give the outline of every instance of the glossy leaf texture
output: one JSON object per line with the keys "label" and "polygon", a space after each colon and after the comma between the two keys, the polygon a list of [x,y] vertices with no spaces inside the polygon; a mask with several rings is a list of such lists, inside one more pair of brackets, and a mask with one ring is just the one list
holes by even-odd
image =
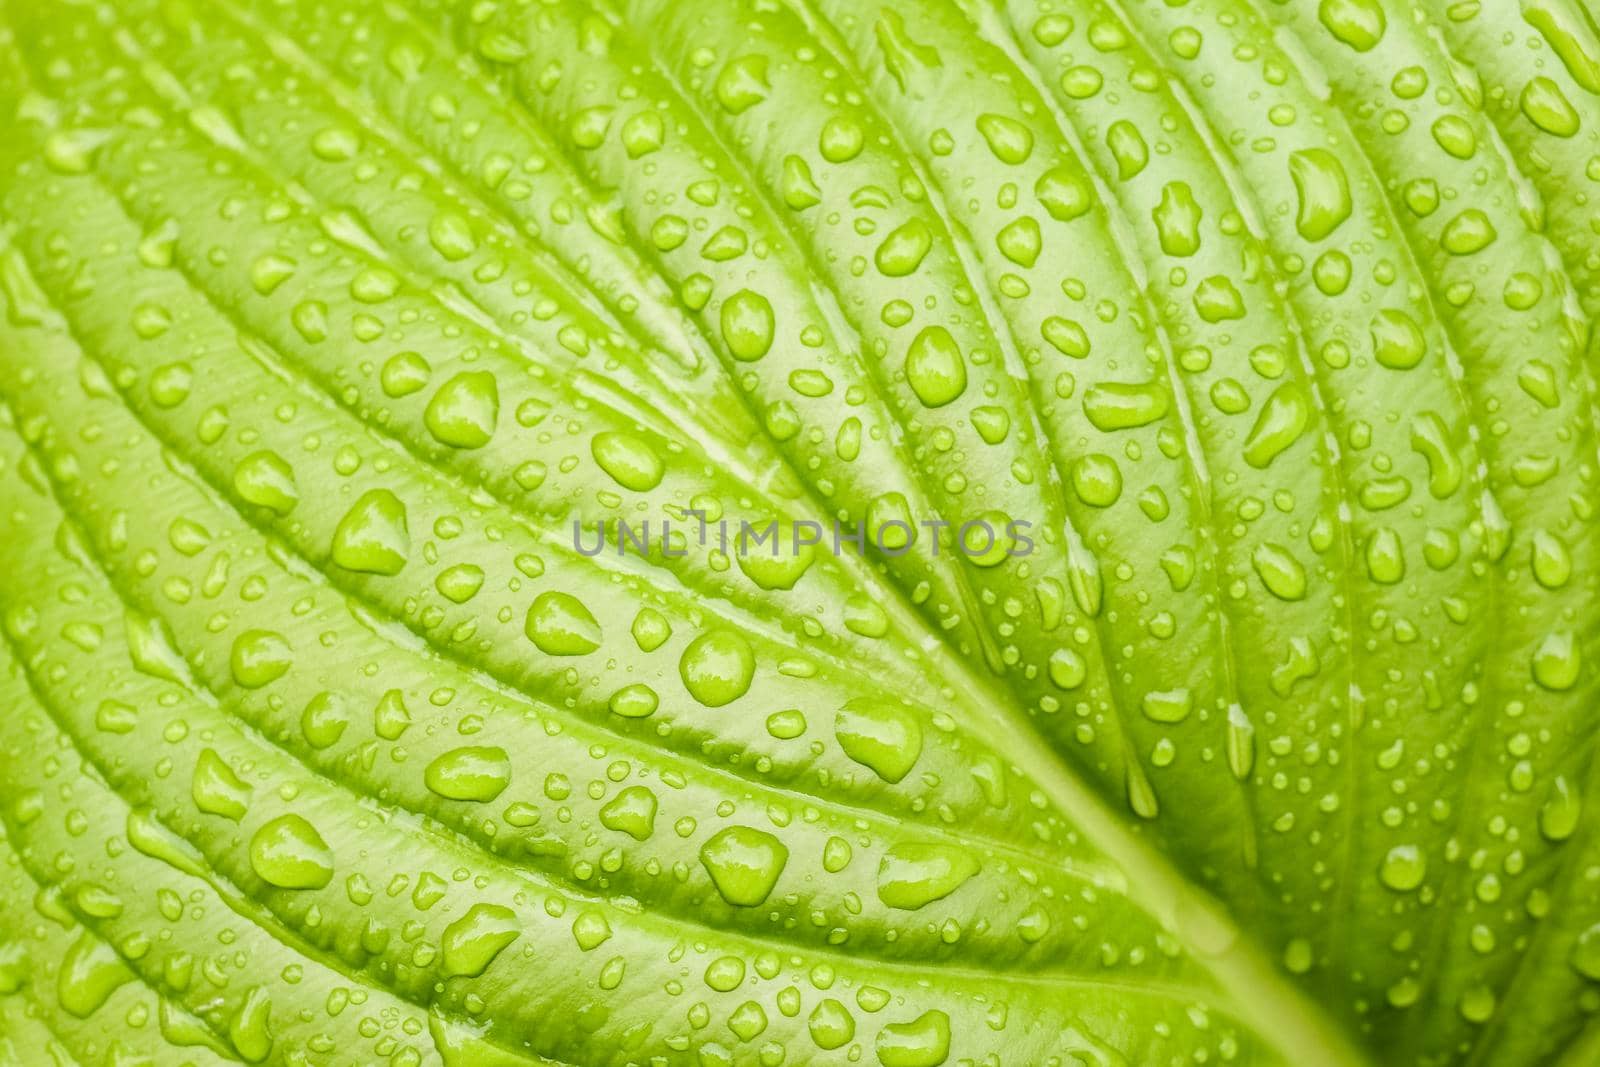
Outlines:
{"label": "glossy leaf texture", "polygon": [[19,1064],[750,1065],[1581,1067],[1600,1059],[1599,555],[1595,316],[1600,310],[1600,30],[1581,0],[2,0],[0,32],[0,1061]]}

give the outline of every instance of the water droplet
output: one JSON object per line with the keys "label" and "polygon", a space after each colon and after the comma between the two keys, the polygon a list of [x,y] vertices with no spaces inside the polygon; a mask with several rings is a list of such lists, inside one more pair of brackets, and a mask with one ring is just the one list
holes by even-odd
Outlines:
{"label": "water droplet", "polygon": [[1309,941],[1302,938],[1294,938],[1285,947],[1283,958],[1285,968],[1293,974],[1300,975],[1308,973],[1314,962],[1314,951]]}
{"label": "water droplet", "polygon": [[1144,715],[1152,721],[1167,724],[1173,724],[1184,721],[1191,714],[1193,707],[1193,699],[1190,690],[1186,688],[1178,688],[1170,690],[1146,692],[1141,700],[1141,709]]}
{"label": "water droplet", "polygon": [[1195,310],[1205,322],[1213,324],[1221,322],[1242,319],[1246,313],[1242,295],[1230,279],[1221,274],[1204,279],[1196,288],[1193,298]]}
{"label": "water droplet", "polygon": [[732,631],[718,630],[702,634],[694,639],[685,649],[680,660],[679,672],[685,686],[693,697],[706,707],[721,707],[743,696],[749,689],[754,676],[755,662],[753,650],[744,637]]}
{"label": "water droplet", "polygon": [[277,632],[253,629],[241,633],[234,641],[230,656],[230,668],[233,679],[242,688],[257,689],[267,685],[281,677],[293,665],[292,649],[284,638]]}
{"label": "water droplet", "polygon": [[1149,160],[1149,148],[1137,127],[1124,119],[1113,123],[1107,131],[1106,142],[1118,167],[1118,176],[1121,181],[1129,181],[1143,171]]}
{"label": "water droplet", "polygon": [[1033,267],[1042,249],[1042,234],[1037,221],[1030,216],[1020,216],[1001,229],[996,236],[997,247],[1008,260],[1020,266]]}
{"label": "water droplet", "polygon": [[1465,991],[1458,1002],[1458,1008],[1463,1018],[1470,1022],[1477,1023],[1485,1023],[1493,1016],[1497,1002],[1495,992],[1479,984]]}
{"label": "water droplet", "polygon": [[252,266],[250,275],[253,288],[263,296],[269,295],[296,273],[297,265],[294,260],[274,253],[268,253],[258,258]]}
{"label": "water droplet", "polygon": [[846,703],[836,715],[834,731],[841,748],[850,759],[870,769],[886,782],[898,783],[911,771],[920,756],[923,744],[922,729],[916,717],[906,709],[873,698],[857,697]]}
{"label": "water droplet", "polygon": [[1407,892],[1417,889],[1422,883],[1426,874],[1426,858],[1416,845],[1405,844],[1395,846],[1389,849],[1380,867],[1379,876],[1383,884],[1398,892]]}
{"label": "water droplet", "polygon": [[1454,113],[1440,117],[1433,125],[1431,131],[1436,143],[1453,157],[1464,160],[1469,159],[1477,152],[1477,137],[1472,125],[1465,119]]}
{"label": "water droplet", "polygon": [[1087,389],[1082,402],[1085,414],[1096,428],[1105,432],[1146,426],[1159,420],[1167,414],[1169,407],[1169,393],[1158,383],[1130,383],[1100,382]]}
{"label": "water droplet", "polygon": [[1057,648],[1051,653],[1048,663],[1048,674],[1053,684],[1064,690],[1073,690],[1082,685],[1087,675],[1087,666],[1082,656],[1074,650],[1066,648]]}
{"label": "water droplet", "polygon": [[1248,779],[1254,765],[1255,753],[1255,728],[1243,708],[1236,704],[1231,706],[1228,711],[1227,744],[1227,756],[1230,769],[1236,778],[1242,781]]}
{"label": "water droplet", "polygon": [[1244,447],[1245,461],[1257,469],[1265,469],[1280,455],[1294,444],[1309,425],[1311,418],[1311,406],[1303,390],[1298,384],[1290,382],[1280,386],[1271,394],[1259,413]]}
{"label": "water droplet", "polygon": [[826,121],[819,135],[818,147],[823,158],[831,163],[838,164],[847,162],[858,156],[864,147],[865,132],[858,122],[847,116],[833,116]]}
{"label": "water droplet", "polygon": [[502,951],[521,936],[521,929],[515,913],[509,908],[497,904],[476,903],[460,918],[446,927],[441,938],[441,966],[445,977],[476,977],[482,974]]}
{"label": "water droplet", "polygon": [[1537,530],[1533,537],[1531,561],[1532,572],[1540,585],[1548,589],[1562,588],[1570,579],[1572,572],[1571,558],[1565,544],[1560,538],[1546,530]]}
{"label": "water droplet", "polygon": [[664,474],[664,464],[654,450],[640,438],[630,434],[609,431],[596,434],[591,441],[591,452],[596,462],[615,482],[625,488],[638,492],[646,492],[658,486]]}
{"label": "water droplet", "polygon": [[1319,20],[1334,37],[1359,52],[1369,51],[1383,38],[1386,28],[1386,18],[1379,0],[1321,0],[1318,11]]}
{"label": "water droplet", "polygon": [[313,696],[308,702],[302,712],[300,724],[302,733],[309,744],[318,749],[328,748],[338,741],[349,724],[350,719],[347,703],[341,695],[331,691],[322,691]]}
{"label": "water droplet", "polygon": [[453,210],[443,210],[434,214],[428,225],[428,239],[433,248],[447,261],[456,262],[467,258],[477,250],[478,242],[470,221],[464,214]]}
{"label": "water droplet", "polygon": [[1532,670],[1534,678],[1540,686],[1553,691],[1562,691],[1572,688],[1578,681],[1582,664],[1581,651],[1573,631],[1557,631],[1546,636],[1532,656]]}
{"label": "water droplet", "polygon": [[909,346],[905,367],[907,381],[923,405],[929,408],[937,408],[950,403],[963,394],[967,384],[967,371],[962,353],[948,330],[941,326],[927,326],[920,331]]}
{"label": "water droplet", "polygon": [[882,857],[877,874],[877,894],[886,906],[901,910],[917,910],[954,892],[979,872],[980,865],[975,856],[965,849],[941,844],[904,842],[891,846]]}
{"label": "water droplet", "polygon": [[1497,234],[1487,215],[1479,209],[1471,208],[1461,212],[1446,225],[1441,238],[1441,244],[1449,254],[1460,256],[1474,254],[1486,248],[1496,240]]}
{"label": "water droplet", "polygon": [[824,998],[808,1017],[808,1030],[815,1045],[825,1051],[841,1048],[854,1038],[855,1024],[852,1014],[836,998]]}
{"label": "water droplet", "polygon": [[1071,468],[1071,480],[1074,491],[1080,500],[1091,506],[1102,508],[1109,507],[1119,499],[1123,484],[1121,473],[1115,460],[1107,454],[1093,453],[1080,458]]}
{"label": "water droplet", "polygon": [[487,802],[496,798],[510,783],[511,767],[507,752],[500,747],[464,746],[445,752],[431,761],[424,771],[424,782],[433,793],[447,799],[464,801]]}
{"label": "water droplet", "polygon": [[779,740],[791,740],[802,736],[807,728],[807,722],[802,712],[797,709],[790,709],[770,714],[766,721],[768,733]]}
{"label": "water droplet", "polygon": [[806,161],[798,156],[790,155],[785,158],[781,187],[785,204],[793,210],[801,211],[820,202],[821,195]]}
{"label": "water droplet", "polygon": [[749,289],[741,289],[723,302],[720,314],[722,335],[734,359],[745,362],[757,361],[767,354],[773,343],[775,323],[771,305],[765,297]]}
{"label": "water droplet", "polygon": [[411,717],[400,689],[389,689],[379,700],[374,708],[374,732],[384,740],[394,741],[404,734],[411,724]]}
{"label": "water droplet", "polygon": [[721,956],[707,966],[704,976],[706,986],[718,992],[730,992],[743,983],[746,973],[746,967],[743,960],[735,956]]}
{"label": "water droplet", "polygon": [[622,126],[620,138],[629,159],[638,159],[658,150],[664,144],[666,133],[665,123],[660,114],[652,110],[642,110],[632,115]]}
{"label": "water droplet", "polygon": [[600,810],[599,817],[601,824],[609,829],[625,833],[639,841],[647,840],[653,832],[658,803],[655,795],[648,788],[641,786],[631,786],[622,790]]}
{"label": "water droplet", "polygon": [[919,219],[913,218],[891,232],[876,250],[874,260],[879,272],[888,277],[902,277],[910,275],[919,267],[932,245],[933,235],[925,223]]}
{"label": "water droplet", "polygon": [[1007,165],[1018,165],[1026,161],[1031,154],[1034,143],[1033,133],[1025,124],[1007,116],[985,113],[976,120],[977,127],[995,157]]}
{"label": "water droplet", "polygon": [[334,534],[332,550],[332,561],[346,570],[389,576],[397,574],[406,566],[410,548],[406,508],[393,493],[384,488],[366,492],[342,518]]}
{"label": "water droplet", "polygon": [[650,652],[658,648],[670,638],[671,628],[667,620],[658,612],[650,608],[643,608],[637,614],[631,626],[631,633],[641,651]]}
{"label": "water droplet", "polygon": [[435,580],[435,587],[441,595],[454,604],[462,604],[473,598],[481,588],[485,577],[483,570],[474,564],[464,563],[451,566],[440,572]]}
{"label": "water droplet", "polygon": [[1162,249],[1166,255],[1180,258],[1192,256],[1200,247],[1199,228],[1203,213],[1188,184],[1182,181],[1169,183],[1164,187],[1161,202],[1152,212]]}
{"label": "water droplet", "polygon": [[62,1007],[79,1019],[86,1019],[108,1000],[114,991],[134,976],[112,947],[86,930],[61,958],[57,981],[57,997]]}
{"label": "water droplet", "polygon": [[134,707],[115,700],[105,700],[99,704],[96,714],[96,728],[102,731],[115,734],[126,734],[132,732],[138,725],[138,713]]}
{"label": "water droplet", "polygon": [[298,815],[286,814],[272,819],[257,830],[250,844],[251,865],[256,874],[268,884],[284,889],[320,889],[328,884],[333,874],[332,853],[326,843],[311,824]]}
{"label": "water droplet", "polygon": [[586,909],[577,916],[572,927],[575,940],[582,951],[589,952],[611,938],[612,931],[604,914],[595,909]]}
{"label": "water droplet", "polygon": [[1538,812],[1538,821],[1541,834],[1548,840],[1555,842],[1566,840],[1575,832],[1579,824],[1582,811],[1580,794],[1564,775],[1556,775],[1552,781],[1548,795]]}
{"label": "water droplet", "polygon": [[1600,57],[1595,54],[1600,45],[1600,34],[1589,11],[1582,6],[1566,3],[1561,0],[1522,0],[1520,7],[1524,19],[1539,31],[1560,59],[1574,81],[1589,92],[1600,94]]}
{"label": "water droplet", "polygon": [[642,683],[635,683],[621,688],[612,694],[608,706],[611,712],[625,718],[644,718],[654,713],[659,704],[658,694],[650,687]]}
{"label": "water droplet", "polygon": [[265,987],[257,986],[251,988],[230,1020],[228,1027],[228,1036],[235,1049],[246,1062],[259,1063],[267,1059],[272,1049],[273,1039],[270,1026],[271,1002]]}
{"label": "water droplet", "polygon": [[718,832],[703,845],[700,851],[700,859],[720,895],[731,905],[750,907],[761,905],[770,894],[787,863],[788,849],[773,835],[750,827],[730,826]]}
{"label": "water droplet", "polygon": [[292,468],[275,452],[265,450],[252,453],[243,458],[234,469],[233,484],[240,497],[248,503],[267,508],[279,516],[287,515],[295,506],[299,498]]}
{"label": "water droplet", "polygon": [[1570,965],[1582,976],[1592,981],[1600,982],[1600,921],[1585,929],[1575,940],[1569,958]]}
{"label": "water droplet", "polygon": [[424,421],[431,434],[441,443],[460,450],[478,448],[488,443],[495,431],[498,417],[499,397],[496,378],[488,372],[476,371],[457,374],[440,387],[428,404],[424,413]]}
{"label": "water droplet", "polygon": [[1054,220],[1065,222],[1073,220],[1087,214],[1097,202],[1093,187],[1081,168],[1060,164],[1044,172],[1035,184],[1034,195]]}
{"label": "water droplet", "polygon": [[542,651],[553,656],[574,656],[588,654],[601,646],[602,634],[598,622],[583,603],[569,594],[557,591],[547,591],[538,595],[528,609],[525,621],[525,635]]}
{"label": "water droplet", "polygon": [[765,99],[770,89],[768,78],[768,61],[765,56],[753,54],[732,60],[723,68],[714,85],[714,93],[720,105],[731,114],[738,115]]}
{"label": "water droplet", "polygon": [[1389,527],[1380,527],[1373,533],[1366,546],[1366,563],[1368,572],[1373,581],[1382,584],[1396,584],[1404,577],[1405,569],[1403,547],[1398,533]]}
{"label": "water droplet", "polygon": [[1581,126],[1579,115],[1558,85],[1549,78],[1539,76],[1530,80],[1524,88],[1520,98],[1520,104],[1523,114],[1538,128],[1557,137],[1570,138],[1578,132]]}
{"label": "water droplet", "polygon": [[786,522],[771,522],[764,528],[747,526],[741,532],[736,542],[736,559],[741,571],[759,587],[767,590],[792,589],[809,569],[817,555],[812,545],[801,542],[793,525]]}
{"label": "water droplet", "polygon": [[1263,584],[1274,596],[1286,601],[1295,601],[1303,599],[1307,590],[1307,581],[1305,569],[1288,549],[1275,543],[1263,542],[1252,552],[1252,565]]}
{"label": "water droplet", "polygon": [[247,811],[252,789],[240,779],[222,758],[211,747],[202,750],[197,759],[191,785],[191,795],[198,809],[205,813],[219,816],[238,822]]}
{"label": "water droplet", "polygon": [[1290,172],[1298,197],[1296,225],[1299,234],[1308,241],[1321,241],[1333,233],[1353,212],[1347,175],[1339,159],[1328,150],[1315,148],[1295,152],[1289,158]]}
{"label": "water droplet", "polygon": [[940,1067],[949,1056],[950,1032],[949,1018],[943,1011],[929,1010],[911,1022],[886,1024],[879,1031],[875,1041],[875,1051],[882,1067]]}

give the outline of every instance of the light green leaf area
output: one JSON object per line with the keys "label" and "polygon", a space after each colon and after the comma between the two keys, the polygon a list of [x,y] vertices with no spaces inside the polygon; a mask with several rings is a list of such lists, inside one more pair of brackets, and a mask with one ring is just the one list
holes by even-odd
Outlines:
{"label": "light green leaf area", "polygon": [[634,1067],[1389,1067],[1582,1067],[1600,1062],[1600,530],[1593,315],[1600,314],[1600,32],[1580,0],[0,0],[0,1064]]}

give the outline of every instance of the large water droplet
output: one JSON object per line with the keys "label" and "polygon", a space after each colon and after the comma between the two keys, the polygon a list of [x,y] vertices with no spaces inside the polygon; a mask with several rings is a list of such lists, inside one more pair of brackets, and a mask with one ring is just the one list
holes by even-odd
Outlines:
{"label": "large water droplet", "polygon": [[943,1011],[929,1010],[911,1022],[886,1024],[879,1031],[875,1041],[875,1051],[882,1067],[940,1067],[949,1056],[950,1036],[949,1018]]}
{"label": "large water droplet", "polygon": [[775,323],[772,307],[765,297],[749,289],[741,289],[723,302],[720,313],[722,335],[733,357],[738,360],[748,362],[759,360],[768,353],[773,343]]}
{"label": "large water droplet", "polygon": [[1582,663],[1581,650],[1573,631],[1557,631],[1546,636],[1532,656],[1532,670],[1535,680],[1544,688],[1555,691],[1563,691],[1571,688],[1576,684],[1580,674]]}
{"label": "large water droplet", "polygon": [[967,384],[967,371],[964,358],[953,336],[943,326],[929,326],[922,329],[913,340],[908,350],[905,365],[907,381],[924,407],[937,408],[950,403],[963,394]]}
{"label": "large water droplet", "polygon": [[250,844],[251,865],[256,874],[268,884],[284,889],[319,889],[327,885],[333,874],[332,852],[313,826],[303,818],[294,814],[285,814],[272,819],[257,830]]}
{"label": "large water droplet", "polygon": [[1600,982],[1600,921],[1589,926],[1576,938],[1569,957],[1570,964],[1579,974],[1592,981]]}
{"label": "large water droplet", "polygon": [[588,654],[600,646],[602,635],[598,622],[584,604],[572,595],[557,591],[547,591],[538,595],[528,609],[525,621],[525,634],[541,651],[554,656],[572,656]]}
{"label": "large water droplet", "polygon": [[115,990],[134,977],[114,948],[86,930],[61,958],[57,981],[57,997],[62,1007],[79,1019],[86,1019],[102,1006]]}
{"label": "large water droplet", "polygon": [[643,786],[631,786],[622,790],[600,810],[599,817],[601,824],[609,829],[625,833],[639,841],[644,841],[652,835],[658,803],[653,791]]}
{"label": "large water droplet", "polygon": [[275,452],[263,450],[246,455],[236,466],[233,476],[233,484],[240,497],[248,503],[266,508],[280,516],[287,515],[299,500],[293,469]]}
{"label": "large water droplet", "polygon": [[1359,52],[1369,51],[1383,38],[1386,28],[1386,17],[1379,0],[1321,0],[1318,11],[1320,21],[1334,37]]}
{"label": "large water droplet", "polygon": [[1391,847],[1380,865],[1379,876],[1383,884],[1398,892],[1407,892],[1417,889],[1422,883],[1426,874],[1426,858],[1417,846],[1408,844]]}
{"label": "large water droplet", "polygon": [[718,832],[703,845],[700,851],[700,859],[720,895],[730,904],[749,907],[758,906],[767,899],[786,865],[789,853],[787,847],[773,835],[750,827],[730,826]]}
{"label": "large water droplet", "polygon": [[1308,241],[1320,241],[1332,234],[1353,212],[1347,175],[1339,159],[1326,149],[1314,148],[1295,152],[1289,157],[1290,173],[1297,192],[1298,204],[1296,227],[1301,236]]}
{"label": "large water droplet", "polygon": [[1160,420],[1169,410],[1168,392],[1158,383],[1129,383],[1101,382],[1090,387],[1084,394],[1083,407],[1085,414],[1096,428],[1106,432],[1145,426]]}
{"label": "large water droplet", "polygon": [[191,795],[199,811],[237,821],[246,813],[252,791],[250,786],[243,782],[213,749],[205,748],[197,759],[191,786]]}
{"label": "large water droplet", "polygon": [[875,252],[874,260],[879,272],[888,277],[904,277],[914,272],[920,265],[932,246],[933,236],[925,222],[914,218],[889,233]]}
{"label": "large water droplet", "polygon": [[743,696],[752,683],[755,667],[754,653],[749,643],[743,636],[731,631],[719,630],[699,635],[686,647],[679,664],[680,675],[690,694],[706,707],[721,707]]}
{"label": "large water droplet", "polygon": [[941,844],[904,842],[892,846],[881,859],[877,875],[877,894],[886,906],[902,910],[916,910],[953,893],[980,870],[978,859],[965,849]]}
{"label": "large water droplet", "polygon": [[886,782],[898,783],[909,773],[921,754],[923,742],[922,730],[917,718],[908,710],[873,698],[857,697],[845,704],[835,718],[835,735],[843,751],[854,761],[870,769]]}
{"label": "large water droplet", "polygon": [[1296,383],[1289,382],[1281,385],[1271,394],[1259,413],[1243,449],[1246,462],[1256,469],[1265,469],[1280,455],[1295,443],[1311,422],[1311,406],[1303,389]]}
{"label": "large water droplet", "polygon": [[515,912],[505,906],[486,903],[477,903],[472,906],[465,915],[448,926],[441,937],[441,965],[445,977],[475,977],[482,974],[499,954],[522,934]]}
{"label": "large water droplet", "polygon": [[234,641],[230,656],[230,672],[235,682],[245,689],[258,689],[280,678],[293,665],[292,650],[287,641],[277,632],[253,629],[241,633]]}
{"label": "large water droplet", "polygon": [[332,549],[332,561],[346,570],[389,576],[397,574],[405,567],[409,555],[410,545],[406,508],[393,493],[384,488],[365,492],[342,518],[334,534]]}
{"label": "large water droplet", "polygon": [[1257,546],[1252,555],[1252,564],[1263,585],[1275,596],[1282,600],[1293,601],[1303,599],[1308,588],[1305,569],[1287,548],[1270,542],[1263,542]]}
{"label": "large water droplet", "polygon": [[731,114],[738,115],[765,99],[770,89],[768,78],[768,60],[764,55],[754,54],[734,59],[724,66],[714,85],[714,93],[720,105]]}
{"label": "large water droplet", "polygon": [[1538,812],[1538,821],[1541,834],[1549,841],[1562,841],[1568,839],[1576,830],[1579,824],[1582,811],[1581,797],[1577,789],[1564,775],[1556,775],[1552,781],[1548,795]]}
{"label": "large water droplet", "polygon": [[432,792],[447,799],[464,801],[487,802],[498,796],[509,784],[511,769],[509,757],[504,749],[491,746],[465,746],[450,750],[431,761],[424,771],[424,782]]}
{"label": "large water droplet", "polygon": [[619,432],[603,432],[595,435],[591,442],[591,453],[598,464],[615,482],[625,488],[638,492],[646,492],[658,486],[664,474],[664,464],[654,450],[639,437]]}
{"label": "large water droplet", "polygon": [[495,432],[499,407],[499,393],[495,377],[488,372],[476,371],[457,374],[442,385],[430,401],[424,413],[424,420],[431,434],[442,443],[458,449],[475,449],[487,444]]}

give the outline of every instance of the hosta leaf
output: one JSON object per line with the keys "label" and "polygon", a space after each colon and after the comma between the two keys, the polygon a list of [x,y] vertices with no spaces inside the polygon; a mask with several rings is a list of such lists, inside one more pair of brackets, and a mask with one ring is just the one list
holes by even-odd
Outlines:
{"label": "hosta leaf", "polygon": [[1594,345],[1600,30],[1579,0],[1444,4],[1402,0],[386,0],[6,0],[0,4],[0,650],[0,1056],[6,1063],[729,1065],[1584,1065],[1600,1056],[1600,841],[1594,822],[1599,560]]}

